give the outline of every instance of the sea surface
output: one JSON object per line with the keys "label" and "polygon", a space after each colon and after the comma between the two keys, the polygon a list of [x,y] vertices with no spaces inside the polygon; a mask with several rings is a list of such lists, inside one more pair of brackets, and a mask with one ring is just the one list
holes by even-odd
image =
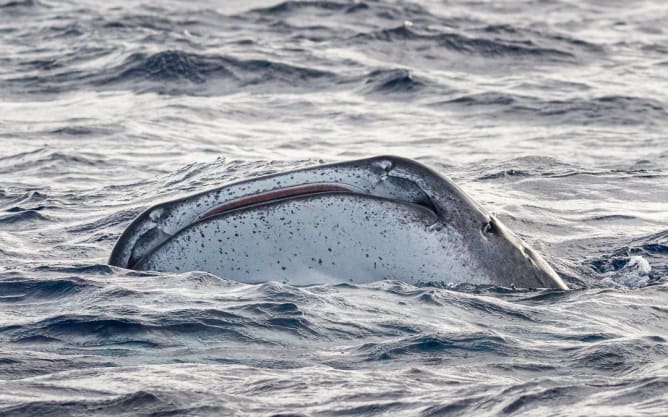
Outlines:
{"label": "sea surface", "polygon": [[[0,0],[0,416],[668,416],[668,3],[662,0],[390,1],[118,1]],[[257,175],[378,154],[394,154],[418,159],[445,174],[540,251],[574,289],[569,291],[515,289],[434,283],[418,287],[399,282],[298,287],[272,282],[252,286],[202,273],[174,274],[130,271],[105,265],[116,239],[133,218],[152,204]]]}

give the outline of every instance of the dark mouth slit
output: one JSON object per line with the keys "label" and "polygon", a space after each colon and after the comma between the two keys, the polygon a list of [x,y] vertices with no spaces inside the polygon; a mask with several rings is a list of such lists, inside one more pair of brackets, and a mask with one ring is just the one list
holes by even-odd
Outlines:
{"label": "dark mouth slit", "polygon": [[[373,194],[362,193],[350,186],[344,184],[326,183],[314,183],[312,184],[305,184],[276,189],[263,192],[234,199],[216,207],[200,215],[195,222],[199,222],[224,213],[247,207],[256,206],[275,201],[308,196],[312,195],[334,193],[349,193],[379,197]],[[431,201],[411,201],[395,200],[397,201],[421,206],[431,211],[436,212],[435,208]]]}
{"label": "dark mouth slit", "polygon": [[355,191],[345,186],[337,184],[325,183],[327,184],[307,184],[277,189],[243,197],[229,201],[206,212],[198,217],[197,221],[199,221],[230,211],[245,207],[257,205],[267,202],[305,196],[309,195],[336,192],[344,192],[355,193]]}

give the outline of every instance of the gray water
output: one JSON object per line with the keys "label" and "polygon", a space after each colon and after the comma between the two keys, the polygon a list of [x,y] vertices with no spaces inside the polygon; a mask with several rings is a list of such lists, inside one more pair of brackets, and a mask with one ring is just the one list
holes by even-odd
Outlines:
{"label": "gray water", "polygon": [[[639,2],[550,0],[517,2],[457,1],[337,1],[155,2],[151,3],[24,0],[0,2],[0,416],[196,416],[243,415],[375,416],[534,415],[664,416],[668,414],[668,34],[668,4],[660,0]],[[415,158],[447,175],[543,254],[574,291],[528,291],[438,283],[417,287],[396,281],[364,285],[294,287],[274,282],[251,286],[201,273],[139,273],[105,265],[116,238],[136,215],[152,204],[253,176],[376,154],[395,154]]]}

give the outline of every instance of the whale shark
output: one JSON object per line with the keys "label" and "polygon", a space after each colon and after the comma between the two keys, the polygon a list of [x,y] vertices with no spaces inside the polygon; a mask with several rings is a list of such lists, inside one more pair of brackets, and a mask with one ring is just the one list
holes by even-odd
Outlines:
{"label": "whale shark", "polygon": [[428,282],[463,283],[521,288],[569,288],[544,258],[448,178],[417,161],[397,156],[380,156],[371,158],[320,165],[244,180],[153,206],[142,213],[122,233],[112,251],[108,264],[128,269],[170,272],[204,271],[222,277],[246,283],[279,281],[294,285],[307,285],[333,283],[367,283],[382,280],[398,280],[413,284]]}

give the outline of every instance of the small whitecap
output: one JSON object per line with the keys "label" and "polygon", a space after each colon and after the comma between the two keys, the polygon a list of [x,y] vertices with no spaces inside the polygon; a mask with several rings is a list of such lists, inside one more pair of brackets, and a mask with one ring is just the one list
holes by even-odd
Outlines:
{"label": "small whitecap", "polygon": [[630,288],[640,288],[649,285],[651,277],[649,276],[652,269],[648,261],[643,256],[630,256],[628,261],[624,267],[617,271],[612,272],[601,281],[604,285],[619,286]]}

